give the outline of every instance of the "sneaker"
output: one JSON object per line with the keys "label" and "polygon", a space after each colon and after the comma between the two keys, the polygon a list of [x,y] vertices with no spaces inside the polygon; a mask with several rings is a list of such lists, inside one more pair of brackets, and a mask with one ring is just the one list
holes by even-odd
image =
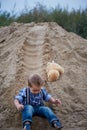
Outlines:
{"label": "sneaker", "polygon": [[23,129],[22,127],[22,130],[27,130],[25,125]]}
{"label": "sneaker", "polygon": [[60,130],[64,127],[59,123],[61,122],[56,121],[54,123],[53,121],[53,126],[58,130]]}
{"label": "sneaker", "polygon": [[30,130],[30,124],[25,124],[24,128],[21,130]]}

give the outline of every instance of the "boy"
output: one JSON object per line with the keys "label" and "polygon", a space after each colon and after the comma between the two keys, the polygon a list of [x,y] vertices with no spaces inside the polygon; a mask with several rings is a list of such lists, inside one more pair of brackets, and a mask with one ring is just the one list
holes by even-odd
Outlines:
{"label": "boy", "polygon": [[28,87],[26,88],[21,89],[18,95],[16,97],[15,95],[14,103],[17,109],[22,112],[22,116],[23,130],[30,130],[30,126],[32,122],[32,118],[33,116],[37,116],[46,117],[51,125],[58,130],[59,130],[63,127],[62,126],[59,120],[50,108],[45,106],[44,103],[44,101],[50,101],[52,103],[57,104],[61,104],[61,101],[59,99],[55,99],[47,92],[45,88],[41,87],[43,86],[43,81],[41,77],[37,74],[33,74],[35,75],[30,76],[28,80]]}

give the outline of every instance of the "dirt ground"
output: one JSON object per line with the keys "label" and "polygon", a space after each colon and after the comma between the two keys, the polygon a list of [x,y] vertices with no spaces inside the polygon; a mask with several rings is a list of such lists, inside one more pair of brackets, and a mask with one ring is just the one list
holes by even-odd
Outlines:
{"label": "dirt ground", "polygon": [[[27,86],[27,79],[30,74],[34,73],[38,73],[42,76],[46,83],[45,86],[50,93],[55,97],[56,97],[60,98],[62,102],[62,106],[56,106],[49,103],[48,105],[52,108],[57,115],[61,121],[64,127],[63,130],[87,130],[87,40],[86,40],[75,34],[70,32],[68,32],[61,27],[56,24],[57,23],[52,22],[50,23],[42,23],[34,24],[36,23],[24,24],[14,23],[7,27],[1,27],[0,30],[0,130],[20,130],[22,129],[21,122],[21,113],[17,111],[15,107],[14,108],[13,98],[15,94],[17,94],[20,89],[26,86]],[[60,78],[60,79],[55,82],[49,82],[47,81],[46,70],[45,72],[47,62],[53,60],[58,63],[63,67],[64,67],[65,72]],[[45,119],[38,117],[34,117],[33,122],[31,129],[34,130],[48,130],[52,129],[46,119]]]}

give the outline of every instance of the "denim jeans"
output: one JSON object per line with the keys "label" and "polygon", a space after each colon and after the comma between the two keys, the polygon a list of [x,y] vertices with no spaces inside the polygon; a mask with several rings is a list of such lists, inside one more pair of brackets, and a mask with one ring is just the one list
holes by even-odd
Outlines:
{"label": "denim jeans", "polygon": [[52,125],[52,122],[57,120],[60,126],[61,126],[61,124],[58,118],[49,107],[45,106],[37,106],[25,105],[24,109],[22,111],[22,119],[23,125],[24,127],[24,123],[27,121],[31,123],[30,124],[32,123],[32,117],[34,116],[38,116],[47,118],[48,122]]}

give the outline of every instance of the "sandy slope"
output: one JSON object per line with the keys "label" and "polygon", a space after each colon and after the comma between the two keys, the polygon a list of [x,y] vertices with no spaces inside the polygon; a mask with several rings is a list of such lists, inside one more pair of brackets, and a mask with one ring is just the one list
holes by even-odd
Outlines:
{"label": "sandy slope", "polygon": [[[20,24],[14,23],[8,27],[2,27],[0,30],[0,130],[12,130],[16,129],[20,130],[21,128],[21,119],[20,115],[14,107],[13,100],[13,96],[18,93],[19,89],[25,86],[27,86],[27,79],[30,73],[39,73],[43,77],[46,82],[46,87],[50,93],[52,93],[54,97],[58,97],[60,98],[62,102],[62,106],[55,106],[51,104],[47,104],[52,108],[53,108],[55,112],[59,117],[64,126],[64,130],[86,130],[87,128],[87,40],[84,39],[73,33],[69,33],[63,29],[55,23],[42,23],[34,24],[36,23],[26,24]],[[64,67],[65,71],[64,75],[57,81],[52,83],[48,82],[47,81],[46,73],[45,70],[47,61],[51,61],[54,60],[58,63]],[[46,130],[52,129],[46,120],[41,118],[35,117],[34,122],[32,126],[32,129],[37,130],[41,128],[41,129]]]}

